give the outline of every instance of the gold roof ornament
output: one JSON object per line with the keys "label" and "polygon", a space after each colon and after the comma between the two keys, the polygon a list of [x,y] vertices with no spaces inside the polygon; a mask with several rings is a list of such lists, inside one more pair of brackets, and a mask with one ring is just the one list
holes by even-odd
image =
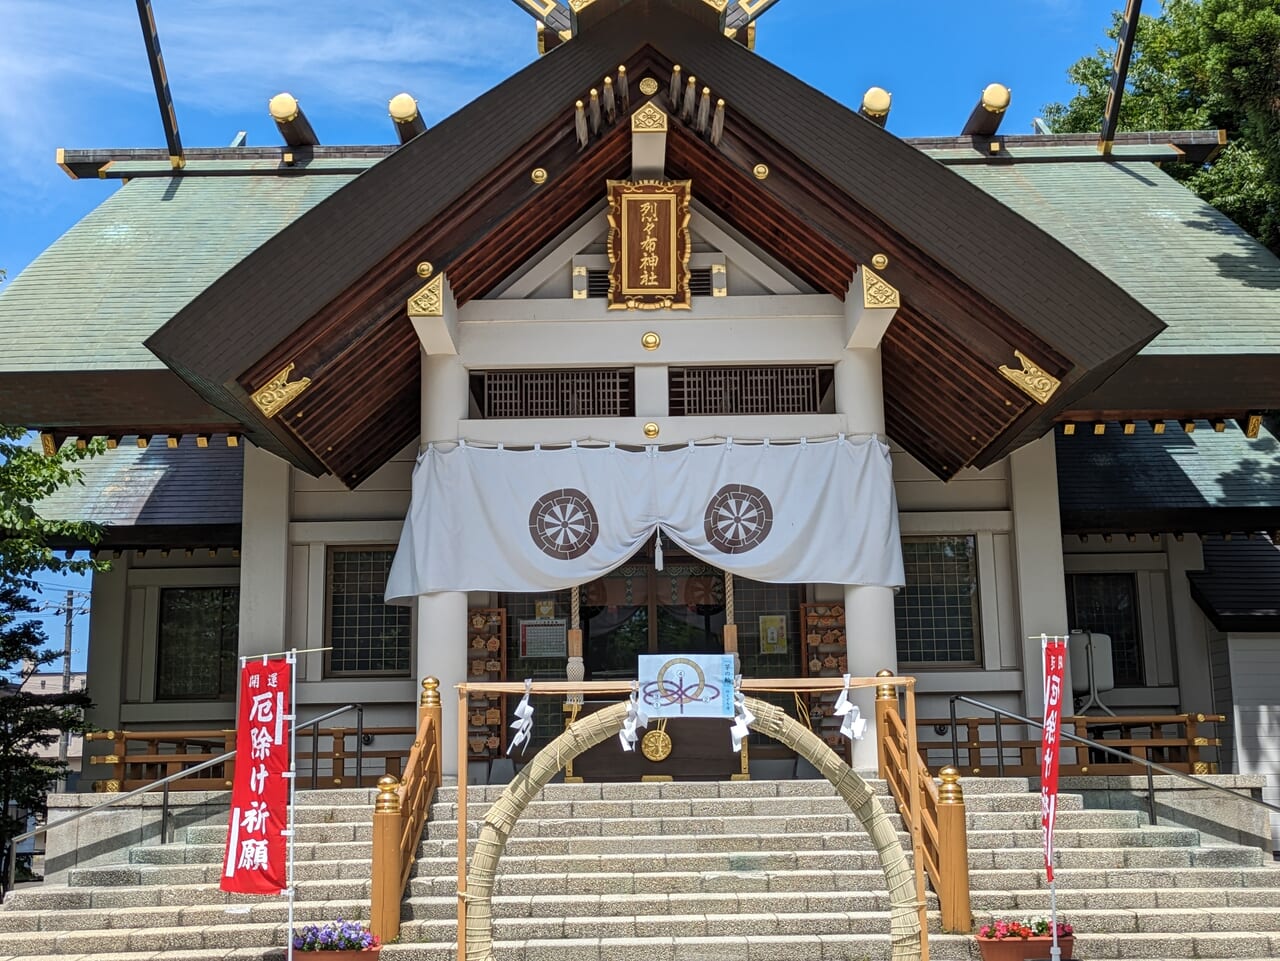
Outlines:
{"label": "gold roof ornament", "polygon": [[252,395],[252,400],[267,418],[272,418],[306,389],[311,384],[311,377],[302,377],[296,381],[290,382],[289,378],[297,364],[291,362],[266,384]]}
{"label": "gold roof ornament", "polygon": [[1006,365],[1001,365],[998,369],[1003,376],[1029,396],[1037,403],[1042,405],[1046,404],[1061,384],[1060,380],[1052,376],[1020,351],[1015,350],[1014,354],[1021,366],[1021,370],[1015,370]]}
{"label": "gold roof ornament", "polygon": [[443,274],[436,274],[407,301],[407,312],[410,317],[443,317]]}
{"label": "gold roof ornament", "polygon": [[651,102],[647,103],[634,113],[631,119],[631,128],[633,132],[663,132],[668,130],[668,118],[667,114]]}
{"label": "gold roof ornament", "polygon": [[869,308],[898,308],[900,304],[900,295],[898,290],[868,268],[864,266],[860,272],[862,279],[864,307]]}

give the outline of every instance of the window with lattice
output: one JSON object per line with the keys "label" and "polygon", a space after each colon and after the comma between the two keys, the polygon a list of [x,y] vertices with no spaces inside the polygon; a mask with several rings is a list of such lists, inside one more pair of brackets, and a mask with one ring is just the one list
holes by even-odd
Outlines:
{"label": "window with lattice", "polygon": [[935,666],[981,666],[979,596],[976,539],[975,535],[941,535],[937,536],[906,536],[902,538],[906,586],[895,595],[895,615],[899,664]]}
{"label": "window with lattice", "polygon": [[689,416],[755,414],[809,414],[834,412],[833,384],[834,368],[828,365],[760,365],[756,366],[674,367],[669,370],[668,393],[670,416]]}
{"label": "window with lattice", "polygon": [[490,419],[605,417],[626,417],[635,416],[634,369],[585,368],[581,369],[556,369],[473,371],[470,376],[471,393],[480,417]]}
{"label": "window with lattice", "polygon": [[326,657],[326,676],[408,676],[410,672],[412,633],[410,607],[386,605],[383,599],[394,550],[382,547],[345,547],[328,549],[327,643],[331,648]]}

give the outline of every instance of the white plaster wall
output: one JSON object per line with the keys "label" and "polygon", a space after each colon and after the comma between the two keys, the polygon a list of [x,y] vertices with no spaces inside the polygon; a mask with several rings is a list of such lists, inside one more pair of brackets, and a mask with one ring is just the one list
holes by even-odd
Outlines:
{"label": "white plaster wall", "polygon": [[[1267,778],[1262,798],[1272,804],[1280,804],[1280,634],[1230,633],[1228,637],[1231,685],[1233,695],[1234,773],[1264,774]],[[1272,815],[1272,837],[1280,837],[1280,815]]]}

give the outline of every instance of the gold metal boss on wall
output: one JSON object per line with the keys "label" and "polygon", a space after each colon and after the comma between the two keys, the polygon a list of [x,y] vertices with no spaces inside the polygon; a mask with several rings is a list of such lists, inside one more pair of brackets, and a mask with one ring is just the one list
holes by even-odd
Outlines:
{"label": "gold metal boss on wall", "polygon": [[689,309],[691,305],[689,264],[691,249],[689,222],[690,181],[608,181],[610,282],[608,309]]}

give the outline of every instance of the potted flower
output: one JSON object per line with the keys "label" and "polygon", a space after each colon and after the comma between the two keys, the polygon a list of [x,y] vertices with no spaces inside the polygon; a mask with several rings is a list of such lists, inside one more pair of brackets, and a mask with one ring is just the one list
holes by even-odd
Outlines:
{"label": "potted flower", "polygon": [[367,926],[357,922],[349,922],[339,919],[326,925],[309,925],[293,930],[293,944],[294,952],[326,952],[329,961],[376,961],[382,947],[377,936],[372,933]]}
{"label": "potted flower", "polygon": [[[1031,961],[1035,959],[1049,959],[1053,940],[1053,924],[1049,918],[1042,916],[1028,919],[995,919],[979,928],[977,939],[983,961]],[[1071,959],[1074,940],[1073,927],[1065,921],[1057,921],[1058,943],[1063,961]]]}

